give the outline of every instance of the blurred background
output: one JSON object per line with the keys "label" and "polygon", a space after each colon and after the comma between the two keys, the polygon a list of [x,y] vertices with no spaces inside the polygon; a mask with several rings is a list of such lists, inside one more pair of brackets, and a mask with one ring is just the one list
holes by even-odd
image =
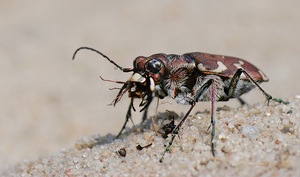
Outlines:
{"label": "blurred background", "polygon": [[[180,54],[197,51],[234,56],[246,59],[265,72],[270,79],[269,83],[265,83],[261,86],[274,96],[284,98],[298,94],[300,86],[299,80],[300,32],[300,1],[294,0],[281,1],[277,0],[257,0],[249,1],[229,0],[222,2],[214,0],[202,0],[182,1],[178,0],[148,1],[129,0],[119,1],[81,1],[77,0],[53,1],[39,1],[35,0],[21,1],[0,1],[0,167],[15,164],[26,159],[34,159],[54,153],[64,148],[69,148],[79,139],[85,136],[110,133],[115,134],[119,131],[124,120],[129,101],[126,94],[116,107],[107,106],[115,97],[119,90],[108,90],[116,84],[101,81],[99,75],[107,79],[126,81],[131,74],[121,72],[103,58],[90,51],[81,51],[74,62],[71,58],[73,53],[79,46],[88,46],[98,49],[123,67],[131,67],[134,59],[141,55],[148,56],[159,52]],[[264,96],[256,90],[244,96],[245,101],[252,104],[265,101]],[[159,107],[159,111],[174,110],[185,112],[187,107],[178,105],[170,100],[166,100],[167,104]],[[201,110],[209,107],[209,103],[199,103],[194,111]],[[238,106],[237,101],[233,100],[225,104],[233,107]],[[141,115],[136,113],[134,117],[135,122],[139,124]],[[150,115],[154,115],[155,109],[154,103],[150,109]]]}

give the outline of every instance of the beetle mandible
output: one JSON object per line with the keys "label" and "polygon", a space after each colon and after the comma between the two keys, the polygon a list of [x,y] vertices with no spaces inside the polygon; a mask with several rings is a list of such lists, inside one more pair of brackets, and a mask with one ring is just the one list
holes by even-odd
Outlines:
{"label": "beetle mandible", "polygon": [[123,84],[118,94],[111,104],[115,106],[126,92],[131,99],[124,124],[117,136],[117,138],[121,135],[131,117],[131,110],[135,110],[133,102],[136,98],[141,100],[139,107],[141,107],[141,112],[144,111],[142,122],[146,119],[149,106],[155,96],[162,99],[168,96],[176,100],[178,104],[191,105],[186,114],[183,116],[178,124],[173,130],[171,139],[160,161],[162,161],[163,157],[170,149],[174,139],[180,128],[185,121],[197,102],[204,101],[211,101],[211,150],[214,157],[215,155],[214,145],[215,127],[215,101],[226,101],[232,98],[236,98],[244,105],[244,101],[239,97],[256,87],[265,95],[268,105],[270,100],[286,104],[289,103],[280,99],[274,98],[260,87],[259,83],[268,81],[267,76],[258,68],[245,60],[235,57],[197,52],[183,54],[183,55],[168,54],[161,53],[152,55],[148,57],[140,56],[133,61],[133,68],[124,68],[120,66],[108,57],[99,51],[89,47],[80,47],[74,53],[72,58],[74,61],[77,52],[83,49],[92,51],[101,55],[118,68],[124,72],[134,72],[126,82],[118,81],[111,81]]}

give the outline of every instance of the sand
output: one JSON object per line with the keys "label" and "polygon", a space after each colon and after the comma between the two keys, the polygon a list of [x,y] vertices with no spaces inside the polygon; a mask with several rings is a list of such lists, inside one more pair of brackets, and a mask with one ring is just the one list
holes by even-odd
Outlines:
{"label": "sand", "polygon": [[[40,158],[34,161],[25,161],[5,170],[0,176],[221,176],[300,176],[300,171],[299,167],[300,151],[300,95],[287,99],[291,103],[287,105],[271,102],[269,106],[263,103],[237,108],[219,107],[217,113],[216,148],[216,157],[212,156],[210,149],[210,131],[208,131],[210,116],[209,111],[202,111],[190,116],[183,126],[174,142],[170,152],[165,155],[163,162],[159,161],[170,138],[165,139],[150,129],[150,120],[126,131],[119,139],[115,139],[112,134],[88,136],[78,141],[73,147],[69,147],[52,155]],[[178,117],[168,111],[158,114],[158,124],[164,125],[173,118],[178,122]]]}

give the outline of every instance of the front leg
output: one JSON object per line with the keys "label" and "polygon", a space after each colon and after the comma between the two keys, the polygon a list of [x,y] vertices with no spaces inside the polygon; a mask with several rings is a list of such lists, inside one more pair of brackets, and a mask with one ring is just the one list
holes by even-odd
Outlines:
{"label": "front leg", "polygon": [[141,111],[144,111],[142,119],[142,123],[143,122],[147,119],[148,114],[148,110],[150,105],[152,101],[152,98],[145,106]]}
{"label": "front leg", "polygon": [[127,124],[129,120],[129,118],[132,122],[133,123],[131,111],[133,109],[135,112],[135,107],[134,109],[133,104],[134,98],[131,98],[131,101],[127,112],[125,121],[121,129],[118,134],[115,138],[115,139],[119,138],[119,137],[122,133],[124,129],[125,129]]}

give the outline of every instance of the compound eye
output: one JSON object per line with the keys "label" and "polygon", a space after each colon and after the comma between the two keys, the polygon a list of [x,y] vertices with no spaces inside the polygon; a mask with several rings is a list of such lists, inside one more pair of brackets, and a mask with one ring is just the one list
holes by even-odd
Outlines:
{"label": "compound eye", "polygon": [[151,59],[148,63],[147,61],[146,68],[147,70],[152,73],[158,73],[161,69],[163,65],[161,60],[156,58],[153,59]]}

